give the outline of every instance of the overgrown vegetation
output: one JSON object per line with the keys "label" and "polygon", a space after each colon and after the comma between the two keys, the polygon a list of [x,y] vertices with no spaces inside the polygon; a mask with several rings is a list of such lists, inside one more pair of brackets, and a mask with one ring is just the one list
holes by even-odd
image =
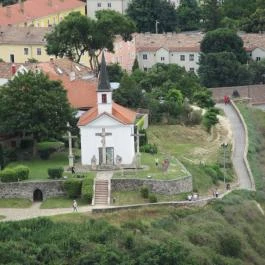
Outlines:
{"label": "overgrown vegetation", "polygon": [[138,265],[142,264],[149,265],[175,264],[186,265],[210,265],[214,264],[223,265],[252,264],[263,265],[265,261],[265,240],[264,217],[254,203],[255,193],[237,191],[232,193],[223,200],[216,200],[206,207],[200,209],[192,208],[156,207],[112,213],[89,216],[80,214],[74,214],[52,217],[56,222],[46,218],[42,218],[18,222],[0,223],[0,255],[2,264],[68,264],[104,264],[108,265],[127,264]]}

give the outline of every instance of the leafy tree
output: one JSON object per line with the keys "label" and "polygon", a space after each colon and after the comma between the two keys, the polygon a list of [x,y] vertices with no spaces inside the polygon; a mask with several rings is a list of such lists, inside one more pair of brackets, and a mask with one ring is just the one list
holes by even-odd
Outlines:
{"label": "leafy tree", "polygon": [[171,32],[176,30],[177,20],[177,16],[175,8],[171,2],[163,0],[132,0],[128,7],[127,12],[128,16],[135,21],[137,28],[138,32],[149,32],[156,33],[156,21],[159,22],[158,27],[158,32]]}
{"label": "leafy tree", "polygon": [[212,92],[208,89],[204,89],[197,91],[193,96],[193,100],[199,107],[204,108],[209,108],[214,106],[215,104],[212,98]]}
{"label": "leafy tree", "polygon": [[244,49],[243,45],[244,45],[242,40],[233,30],[221,28],[211,31],[207,32],[203,39],[201,43],[201,52],[206,53],[204,54],[210,53],[227,52],[231,52],[235,54],[238,60],[242,63],[247,61],[247,55],[245,50]]}
{"label": "leafy tree", "polygon": [[204,0],[204,2],[202,5],[202,11],[203,27],[205,31],[208,31],[216,29],[220,27],[222,17],[221,10],[221,5],[219,0]]}
{"label": "leafy tree", "polygon": [[135,70],[139,69],[139,64],[137,58],[135,58],[132,68],[133,73]]}
{"label": "leafy tree", "polygon": [[53,31],[46,36],[47,42],[47,53],[62,57],[66,55],[77,62],[79,62],[82,56],[87,52],[90,57],[90,65],[91,69],[98,70],[98,57],[103,49],[105,48],[109,51],[113,52],[113,44],[115,37],[115,35],[120,34],[125,41],[131,40],[131,33],[135,31],[135,25],[129,18],[113,10],[103,10],[96,12],[97,20],[93,20],[85,16],[80,14],[80,12],[72,12],[62,20],[59,24],[54,27]]}
{"label": "leafy tree", "polygon": [[264,83],[265,79],[265,60],[260,60],[262,61],[250,61],[250,63],[248,67],[248,70],[250,75],[251,81],[248,83],[255,84]]}
{"label": "leafy tree", "polygon": [[249,79],[249,75],[245,67],[238,62],[236,57],[233,53],[229,52],[221,52],[217,53],[202,54],[200,58],[200,66],[198,71],[202,84],[207,87],[231,86],[236,85],[240,85],[247,84]]}
{"label": "leafy tree", "polygon": [[116,64],[111,64],[107,65],[107,69],[110,82],[120,82],[121,79],[123,75],[123,71],[121,67],[118,63],[114,63]]}
{"label": "leafy tree", "polygon": [[182,32],[183,31],[196,30],[200,28],[201,11],[196,0],[181,0],[180,4],[177,10],[178,22],[178,26]]}
{"label": "leafy tree", "polygon": [[18,132],[24,132],[31,133],[35,142],[45,138],[55,138],[61,136],[67,129],[67,122],[72,119],[72,112],[66,96],[66,92],[59,81],[50,81],[47,76],[42,73],[35,73],[31,72],[20,74],[10,81],[0,89],[0,132],[10,134]]}
{"label": "leafy tree", "polygon": [[254,12],[255,12],[256,6],[255,0],[251,1],[247,0],[224,0],[221,7],[223,16],[226,17],[237,20],[239,20],[245,17],[247,17]]}
{"label": "leafy tree", "polygon": [[215,108],[211,108],[204,114],[203,119],[203,124],[208,132],[210,132],[211,128],[218,123],[218,119],[217,115],[219,114],[219,110]]}
{"label": "leafy tree", "polygon": [[263,8],[261,9],[257,9],[250,17],[243,20],[242,22],[242,26],[241,26],[244,31],[249,32],[256,33],[265,31],[265,18],[264,20],[265,14],[265,9]]}

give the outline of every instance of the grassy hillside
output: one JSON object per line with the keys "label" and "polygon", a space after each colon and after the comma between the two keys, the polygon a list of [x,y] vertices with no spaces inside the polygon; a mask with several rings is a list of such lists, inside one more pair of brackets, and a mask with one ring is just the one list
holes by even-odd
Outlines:
{"label": "grassy hillside", "polygon": [[216,201],[203,208],[191,208],[157,207],[104,214],[87,215],[79,214],[72,214],[53,217],[49,219],[42,218],[19,222],[0,223],[0,250],[1,264],[74,264],[83,265],[87,264],[114,265],[120,264],[133,265],[174,265],[209,265],[247,265],[252,264],[265,265],[265,240],[264,217],[258,208],[254,200],[254,194],[234,192],[221,201]]}

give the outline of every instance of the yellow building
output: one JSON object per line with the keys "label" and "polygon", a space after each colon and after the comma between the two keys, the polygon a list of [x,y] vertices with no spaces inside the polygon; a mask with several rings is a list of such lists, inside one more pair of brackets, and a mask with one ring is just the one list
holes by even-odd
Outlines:
{"label": "yellow building", "polygon": [[44,62],[49,61],[50,57],[46,52],[45,47],[46,42],[45,40],[45,36],[52,28],[45,28],[25,27],[21,28],[15,27],[0,27],[0,59],[6,62],[25,63],[31,59],[35,59],[40,62]]}
{"label": "yellow building", "polygon": [[4,7],[0,7],[0,26],[16,26],[23,27],[27,26],[44,27],[49,27],[53,25],[57,24],[66,16],[71,12],[75,11],[79,11],[81,14],[85,15],[86,12],[85,9],[86,4],[78,0],[27,0],[24,2],[20,1],[20,2],[16,4]]}

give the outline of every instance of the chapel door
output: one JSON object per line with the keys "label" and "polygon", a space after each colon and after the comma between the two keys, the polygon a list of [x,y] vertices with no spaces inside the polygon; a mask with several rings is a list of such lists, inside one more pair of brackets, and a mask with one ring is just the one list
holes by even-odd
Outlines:
{"label": "chapel door", "polygon": [[[106,164],[109,165],[113,165],[114,163],[114,148],[112,147],[106,147]],[[103,156],[102,147],[100,147],[99,150],[99,164],[101,165],[103,162]]]}

